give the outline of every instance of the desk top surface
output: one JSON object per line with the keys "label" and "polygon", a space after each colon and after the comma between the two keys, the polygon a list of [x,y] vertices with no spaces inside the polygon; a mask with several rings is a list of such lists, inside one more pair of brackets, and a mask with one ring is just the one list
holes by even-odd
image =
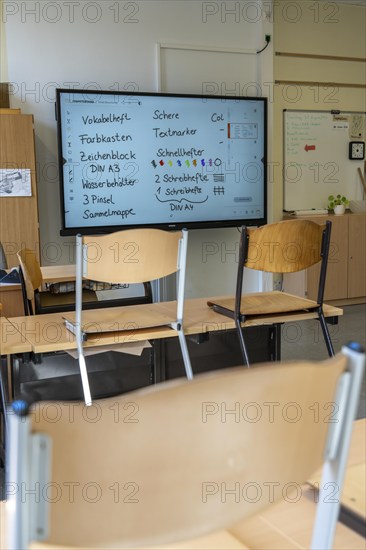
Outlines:
{"label": "desk top surface", "polygon": [[42,277],[44,283],[52,283],[70,281],[75,280],[76,276],[76,267],[75,263],[70,265],[57,265],[43,266],[41,267]]}
{"label": "desk top surface", "polygon": [[[95,314],[96,325],[103,319],[118,326],[119,330],[106,333],[100,332],[88,337],[85,347],[118,344],[153,339],[167,338],[177,336],[177,332],[168,326],[161,326],[149,328],[140,328],[141,314],[144,318],[144,326],[146,327],[146,312],[154,319],[155,314],[165,314],[175,320],[176,301],[151,304],[88,310],[88,316]],[[24,339],[29,342],[35,354],[76,348],[75,336],[66,329],[62,313],[53,313],[33,316],[12,318],[8,321],[21,335],[20,340],[24,348]],[[231,330],[235,328],[234,321],[216,312],[207,306],[208,297],[185,300],[184,319],[184,333],[188,335],[217,331]],[[243,326],[250,327],[289,321],[295,322],[303,320],[316,318],[316,313],[301,312],[289,314],[273,315],[246,321]],[[342,309],[332,306],[324,305],[325,316],[339,316],[343,313]],[[10,346],[8,341],[2,341],[7,351],[2,354],[23,352],[23,349],[17,349],[15,343]],[[4,329],[6,335],[10,328]]]}
{"label": "desk top surface", "polygon": [[0,317],[0,355],[9,355],[15,353],[24,353],[32,351],[32,345],[26,337],[5,317]]}
{"label": "desk top surface", "polygon": [[[347,468],[346,473],[341,501],[343,506],[361,518],[366,521],[366,427],[366,419],[364,418],[354,422],[352,436],[347,464]],[[321,471],[317,471],[309,480],[309,484],[318,487],[321,480]]]}
{"label": "desk top surface", "polygon": [[[69,265],[59,265],[43,266],[41,267],[42,277],[43,283],[54,283],[59,282],[74,281],[76,277],[76,266],[74,263]],[[0,291],[16,291],[22,288],[21,287],[20,283],[18,284],[0,284]]]}

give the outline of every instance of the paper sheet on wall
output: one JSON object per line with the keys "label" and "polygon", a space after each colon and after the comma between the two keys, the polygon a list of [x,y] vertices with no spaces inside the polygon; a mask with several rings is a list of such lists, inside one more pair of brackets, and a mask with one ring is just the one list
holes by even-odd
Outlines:
{"label": "paper sheet on wall", "polygon": [[32,196],[31,183],[31,169],[0,169],[0,197],[21,197]]}

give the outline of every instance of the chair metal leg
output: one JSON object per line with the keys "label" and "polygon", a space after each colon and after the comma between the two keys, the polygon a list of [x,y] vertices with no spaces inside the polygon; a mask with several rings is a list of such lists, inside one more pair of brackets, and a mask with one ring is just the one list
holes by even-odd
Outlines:
{"label": "chair metal leg", "polygon": [[318,311],[319,320],[322,330],[327,349],[329,356],[332,357],[335,355],[334,349],[331,340],[327,324],[325,320],[324,315],[322,310]]}
{"label": "chair metal leg", "polygon": [[4,474],[6,466],[6,461],[5,454],[7,441],[6,440],[8,432],[8,426],[7,409],[9,398],[9,394],[7,388],[7,377],[6,360],[2,358],[0,360],[0,387],[1,391],[0,424],[0,435],[1,433],[0,442],[0,498],[5,499],[5,495],[1,493],[3,492],[5,487],[4,482]]}
{"label": "chair metal leg", "polygon": [[240,346],[243,358],[244,363],[248,368],[250,365],[248,355],[242,331],[241,323],[239,319],[235,319],[235,323],[239,339]]}
{"label": "chair metal leg", "polygon": [[192,380],[193,378],[193,374],[187,345],[184,333],[181,329],[177,330],[182,353],[185,368],[186,374],[188,380]]}
{"label": "chair metal leg", "polygon": [[79,350],[79,359],[78,357],[81,378],[84,397],[85,404],[86,406],[90,406],[92,405],[92,401],[89,382],[85,358],[83,352]]}

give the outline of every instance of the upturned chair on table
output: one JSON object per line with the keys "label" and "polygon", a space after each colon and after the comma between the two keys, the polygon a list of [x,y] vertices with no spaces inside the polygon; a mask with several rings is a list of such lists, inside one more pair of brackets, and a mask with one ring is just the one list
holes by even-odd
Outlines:
{"label": "upturned chair on table", "polygon": [[[31,542],[39,541],[64,548],[145,548],[149,545],[168,544],[203,536],[231,526],[240,520],[258,514],[271,504],[286,498],[286,487],[301,486],[323,463],[323,473],[311,548],[321,550],[331,549],[338,515],[348,451],[365,365],[365,354],[358,344],[343,346],[342,353],[323,362],[272,363],[253,369],[235,368],[198,376],[192,381],[180,380],[164,383],[126,395],[95,402],[88,414],[82,402],[70,404],[59,402],[30,405],[23,401],[15,402],[9,415],[8,475],[7,480],[8,550],[26,550]],[[245,417],[244,405],[251,403],[261,420],[254,422]],[[246,486],[251,486],[260,498],[242,498]],[[314,421],[314,402],[321,412],[318,421]],[[333,405],[329,422],[329,404]]]}
{"label": "upturned chair on table", "polygon": [[[286,322],[286,314],[297,312],[316,312],[322,331],[329,356],[334,356],[334,351],[331,339],[323,311],[323,302],[330,242],[331,221],[321,225],[308,220],[297,219],[284,221],[266,225],[256,228],[242,227],[239,248],[239,256],[236,283],[235,298],[226,298],[208,302],[209,306],[219,313],[235,320],[244,363],[249,366],[249,359],[242,327],[246,320],[264,319],[273,316],[277,318],[283,317],[283,322]],[[294,273],[308,268],[320,262],[320,269],[317,299],[313,300],[278,291],[273,291],[243,294],[243,283],[245,276],[245,268],[271,273]]]}

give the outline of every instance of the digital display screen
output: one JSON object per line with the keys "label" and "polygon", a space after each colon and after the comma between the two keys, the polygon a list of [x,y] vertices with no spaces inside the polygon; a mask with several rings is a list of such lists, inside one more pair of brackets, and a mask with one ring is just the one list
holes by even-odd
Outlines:
{"label": "digital display screen", "polygon": [[140,227],[153,227],[167,229],[223,227],[266,224],[267,147],[267,98],[230,97],[124,92],[125,93],[57,89],[56,104],[58,130],[62,217],[62,234],[109,232],[123,228]]}

